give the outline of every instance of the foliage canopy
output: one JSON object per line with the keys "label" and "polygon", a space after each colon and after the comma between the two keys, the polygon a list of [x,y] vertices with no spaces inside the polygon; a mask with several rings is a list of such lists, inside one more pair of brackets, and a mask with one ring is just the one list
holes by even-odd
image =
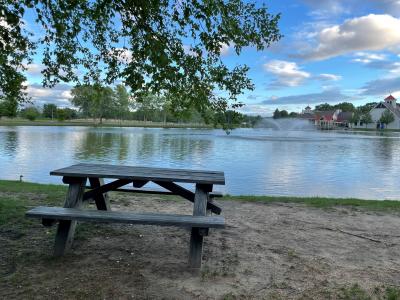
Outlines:
{"label": "foliage canopy", "polygon": [[[177,112],[193,108],[203,113],[208,109],[222,111],[242,105],[237,98],[245,89],[253,89],[253,85],[247,75],[248,67],[240,64],[230,69],[221,58],[221,50],[228,45],[232,46],[238,56],[242,49],[249,46],[262,50],[281,38],[278,28],[279,15],[270,14],[265,6],[242,0],[156,0],[142,1],[132,0],[118,1],[96,0],[75,0],[71,1],[57,0],[3,0],[0,5],[0,97],[24,100],[23,87],[24,78],[23,70],[35,51],[42,55],[44,68],[42,72],[44,85],[50,87],[61,81],[85,84],[112,84],[122,78],[124,82],[136,96],[149,92],[171,98],[170,104]],[[22,21],[27,13],[34,15],[39,30],[29,34]]]}
{"label": "foliage canopy", "polygon": [[393,114],[393,113],[388,110],[385,110],[382,114],[380,119],[379,122],[387,125],[395,120],[395,118]]}

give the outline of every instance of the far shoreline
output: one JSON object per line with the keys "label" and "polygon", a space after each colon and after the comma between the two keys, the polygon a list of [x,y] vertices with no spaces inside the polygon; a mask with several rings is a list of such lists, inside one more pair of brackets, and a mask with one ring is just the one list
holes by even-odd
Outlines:
{"label": "far shoreline", "polygon": [[[32,121],[25,119],[18,118],[12,119],[8,119],[0,118],[0,127],[5,126],[47,126],[62,127],[73,126],[82,127],[105,128],[119,127],[144,128],[157,128],[166,129],[170,128],[172,129],[176,128],[189,129],[223,129],[219,127],[214,127],[211,125],[195,123],[168,123],[147,121],[127,120],[120,121],[116,120],[104,120],[101,124],[92,122],[94,120],[86,119],[79,119],[60,121],[56,120],[40,119]],[[357,132],[375,132],[379,133],[392,132],[400,132],[400,129],[390,129],[378,130],[374,128],[349,128],[321,129],[314,128],[317,130],[322,131]],[[235,128],[233,129],[244,128],[260,128],[258,127],[248,127],[244,126]]]}
{"label": "far shoreline", "polygon": [[115,120],[104,120],[101,124],[92,122],[94,120],[84,119],[68,120],[62,121],[54,120],[40,119],[33,121],[18,118],[14,119],[0,119],[0,126],[70,126],[93,127],[132,127],[155,128],[188,128],[213,129],[213,127],[206,124],[178,123],[172,123],[135,121],[125,120],[121,121]]}

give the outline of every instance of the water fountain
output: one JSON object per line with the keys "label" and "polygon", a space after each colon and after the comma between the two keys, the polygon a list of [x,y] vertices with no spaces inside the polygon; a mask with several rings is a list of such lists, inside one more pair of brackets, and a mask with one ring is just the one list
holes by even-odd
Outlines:
{"label": "water fountain", "polygon": [[267,118],[263,118],[261,122],[259,123],[257,127],[260,128],[270,128],[274,130],[286,131],[295,130],[311,130],[315,129],[314,125],[310,122],[309,121],[304,119],[290,118],[279,119]]}

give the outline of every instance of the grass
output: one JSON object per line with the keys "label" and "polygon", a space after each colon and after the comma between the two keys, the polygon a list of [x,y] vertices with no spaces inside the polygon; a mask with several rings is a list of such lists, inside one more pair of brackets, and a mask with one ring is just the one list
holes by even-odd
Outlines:
{"label": "grass", "polygon": [[[299,197],[265,196],[255,196],[247,195],[238,196],[226,195],[221,198],[217,198],[217,202],[220,199],[230,201],[256,202],[267,203],[291,203],[302,204],[313,207],[320,208],[345,207],[362,208],[372,210],[385,210],[400,211],[400,201],[394,200],[365,200],[354,198],[339,198],[317,197]],[[7,193],[25,193],[32,194],[30,198],[35,199],[35,195],[40,195],[43,203],[41,204],[56,204],[61,205],[66,193],[66,186],[62,185],[46,184],[42,184],[26,182],[0,180],[0,192]],[[173,196],[163,195],[158,196],[163,199],[176,201],[180,199]],[[0,205],[6,205],[3,203],[9,201],[0,197]],[[30,204],[33,205],[32,201],[26,203],[26,205]]]}
{"label": "grass", "polygon": [[338,198],[316,197],[291,197],[269,196],[228,196],[223,197],[224,200],[228,200],[248,202],[276,203],[293,203],[304,204],[312,207],[323,208],[328,208],[340,206],[359,208],[374,210],[391,210],[400,211],[400,201],[394,200],[365,200],[353,198]]}
{"label": "grass", "polygon": [[0,126],[78,126],[101,127],[138,127],[161,128],[212,128],[208,125],[204,124],[177,123],[150,122],[139,121],[133,120],[125,120],[121,122],[117,120],[104,120],[102,124],[98,124],[93,122],[93,120],[85,119],[67,120],[63,121],[44,119],[39,119],[32,121],[25,119],[18,118],[10,119],[0,119]]}

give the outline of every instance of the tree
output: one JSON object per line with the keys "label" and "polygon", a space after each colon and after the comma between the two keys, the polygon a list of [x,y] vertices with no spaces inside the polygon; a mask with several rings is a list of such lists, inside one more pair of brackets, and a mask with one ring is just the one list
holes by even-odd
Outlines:
{"label": "tree", "polygon": [[352,115],[351,119],[350,120],[351,123],[356,124],[360,121],[361,117],[361,114],[359,110],[356,110]]}
{"label": "tree", "polygon": [[361,122],[364,123],[366,128],[367,128],[367,125],[374,122],[373,121],[371,114],[368,112],[366,113],[364,113],[361,117]]}
{"label": "tree", "polygon": [[37,108],[35,107],[30,107],[26,108],[21,111],[21,115],[25,118],[31,121],[34,121],[40,114]]}
{"label": "tree", "polygon": [[393,114],[388,110],[385,110],[381,116],[380,120],[379,121],[379,122],[384,124],[387,125],[395,120],[395,118]]}
{"label": "tree", "polygon": [[375,102],[371,102],[369,103],[368,103],[364,105],[358,107],[357,109],[362,113],[367,113],[368,111],[368,113],[379,103]]}
{"label": "tree", "polygon": [[54,104],[44,104],[43,107],[43,111],[42,113],[44,118],[49,118],[53,119],[56,115],[57,111],[57,106]]}
{"label": "tree", "polygon": [[73,119],[77,117],[77,114],[75,110],[70,108],[59,108],[58,110],[57,108],[56,114],[58,121],[61,121]]}
{"label": "tree", "polygon": [[289,113],[285,110],[281,110],[283,111],[280,111],[280,118],[285,118],[289,117]]}
{"label": "tree", "polygon": [[18,102],[16,99],[10,98],[3,98],[3,100],[1,99],[1,95],[0,98],[0,116],[13,117],[11,118],[16,117],[18,108]]}
{"label": "tree", "polygon": [[280,118],[280,113],[279,109],[276,109],[273,114],[273,118],[276,119]]}
{"label": "tree", "polygon": [[113,90],[109,87],[104,87],[98,84],[92,85],[83,85],[77,86],[71,90],[72,97],[70,101],[76,107],[82,112],[84,116],[89,117],[93,117],[94,121],[98,118],[100,125],[104,117],[110,116],[111,112],[115,107],[115,96]]}
{"label": "tree", "polygon": [[356,109],[352,103],[347,102],[343,102],[338,104],[337,104],[332,107],[335,109],[340,109],[344,112],[352,112],[356,111]]}
{"label": "tree", "polygon": [[147,93],[138,98],[137,101],[138,112],[142,114],[144,123],[145,122],[147,122],[149,116],[156,110],[160,110],[162,107],[164,103],[162,103],[163,101],[161,97],[157,97],[156,95],[151,93]]}
{"label": "tree", "polygon": [[114,93],[115,93],[115,101],[116,105],[117,115],[120,120],[122,120],[124,116],[129,110],[129,105],[130,103],[129,98],[129,94],[126,89],[125,86],[120,84],[116,86]]}
{"label": "tree", "polygon": [[[136,96],[145,93],[171,95],[174,100],[171,105],[181,111],[195,107],[197,111],[203,112],[210,108],[216,111],[224,111],[242,106],[237,97],[246,90],[255,88],[247,75],[249,67],[240,65],[230,68],[221,60],[221,54],[229,45],[238,56],[244,47],[253,47],[259,51],[263,50],[281,38],[278,27],[279,15],[270,14],[266,6],[253,0],[199,1],[192,0],[140,1],[96,1],[84,0],[74,1],[52,0],[4,0],[0,5],[0,19],[6,22],[0,22],[0,94],[20,100],[23,96],[23,83],[25,79],[21,72],[24,60],[30,60],[33,56],[32,50],[36,44],[36,54],[43,57],[43,82],[45,86],[52,86],[59,82],[73,82],[77,84],[110,84],[122,78]],[[26,15],[33,15],[38,29],[29,34],[23,22]],[[220,90],[226,91],[225,96],[221,96]]]}
{"label": "tree", "polygon": [[318,105],[315,108],[316,111],[329,111],[334,110],[334,107],[327,103],[322,104]]}

